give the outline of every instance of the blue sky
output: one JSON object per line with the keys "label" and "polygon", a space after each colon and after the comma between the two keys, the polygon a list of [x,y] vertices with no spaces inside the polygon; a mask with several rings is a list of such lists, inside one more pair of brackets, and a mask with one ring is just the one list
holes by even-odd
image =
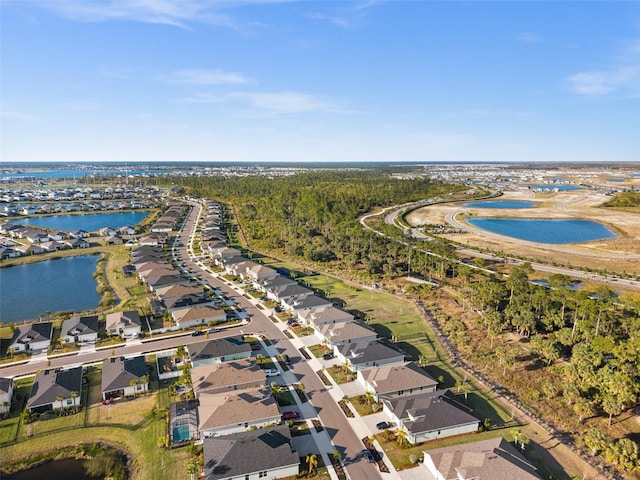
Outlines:
{"label": "blue sky", "polygon": [[640,161],[640,2],[547,1],[475,2],[442,1],[298,2],[259,0],[0,0],[0,95],[1,99],[0,161],[515,161]]}

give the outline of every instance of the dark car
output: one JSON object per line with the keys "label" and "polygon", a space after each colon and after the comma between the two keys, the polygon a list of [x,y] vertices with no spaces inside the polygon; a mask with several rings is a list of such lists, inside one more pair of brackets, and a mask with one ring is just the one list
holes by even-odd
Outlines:
{"label": "dark car", "polygon": [[199,336],[204,335],[204,332],[200,330],[196,330],[191,333],[191,336]]}
{"label": "dark car", "polygon": [[383,421],[384,422],[380,422],[375,426],[380,430],[385,430],[391,428],[392,426],[389,422]]}
{"label": "dark car", "polygon": [[254,344],[251,346],[251,350],[254,351],[256,351],[261,349],[261,346],[258,344]]}
{"label": "dark car", "polygon": [[300,417],[300,413],[293,411],[285,411],[282,415],[283,419],[286,420],[292,420],[299,419]]}
{"label": "dark car", "polygon": [[330,360],[334,358],[334,354],[332,353],[326,353],[323,355],[323,359],[326,360]]}
{"label": "dark car", "polygon": [[362,450],[362,453],[367,462],[372,463],[374,462],[374,458],[372,453],[368,450]]}

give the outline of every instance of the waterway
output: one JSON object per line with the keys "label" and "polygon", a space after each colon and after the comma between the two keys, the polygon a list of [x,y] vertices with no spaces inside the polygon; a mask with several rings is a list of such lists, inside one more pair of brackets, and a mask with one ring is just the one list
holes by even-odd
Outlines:
{"label": "waterway", "polygon": [[90,479],[97,480],[103,479],[105,477],[91,477],[87,476],[84,466],[84,461],[75,459],[64,459],[46,463],[30,469],[15,473],[15,474],[2,477],[6,480],[34,480],[53,479],[76,480],[86,480]]}
{"label": "waterway", "polygon": [[533,242],[552,244],[565,244],[585,242],[616,237],[614,233],[605,226],[597,222],[587,220],[571,219],[564,220],[548,219],[515,219],[493,218],[468,218],[467,220],[470,224],[494,233]]}
{"label": "waterway", "polygon": [[12,223],[65,231],[69,232],[75,230],[95,231],[105,227],[111,227],[117,229],[127,225],[134,226],[143,220],[150,213],[147,211],[137,211],[133,212],[104,213],[69,215],[61,215],[30,217],[18,220]]}
{"label": "waterway", "polygon": [[464,207],[481,208],[488,208],[509,209],[532,208],[535,202],[525,201],[494,200],[496,201],[469,202],[463,204]]}
{"label": "waterway", "polygon": [[531,188],[535,190],[562,191],[571,191],[582,190],[583,188],[579,186],[566,184],[542,184],[538,185],[530,185]]}
{"label": "waterway", "polygon": [[97,308],[101,296],[96,292],[97,280],[92,276],[96,269],[100,255],[83,255],[50,260],[29,264],[0,268],[0,322],[5,323],[36,319],[45,312],[72,311],[77,312]]}

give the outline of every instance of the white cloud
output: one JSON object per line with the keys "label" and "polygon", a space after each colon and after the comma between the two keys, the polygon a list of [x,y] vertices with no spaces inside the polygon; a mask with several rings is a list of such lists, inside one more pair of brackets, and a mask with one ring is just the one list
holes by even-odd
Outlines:
{"label": "white cloud", "polygon": [[571,89],[578,94],[588,96],[605,96],[618,91],[623,90],[631,89],[637,94],[640,90],[640,67],[619,67],[609,70],[601,70],[582,72],[570,76],[567,80]]}
{"label": "white cloud", "polygon": [[517,35],[516,39],[521,42],[526,43],[537,43],[541,41],[542,39],[537,35],[533,33],[529,32],[522,32]]}
{"label": "white cloud", "polygon": [[335,107],[331,102],[309,94],[290,92],[282,92],[280,93],[235,93],[230,95],[234,98],[246,101],[258,108],[279,113],[285,113],[289,114],[316,111],[333,111]]}
{"label": "white cloud", "polygon": [[158,80],[173,84],[207,85],[242,84],[252,83],[244,75],[234,72],[226,72],[219,70],[187,69],[172,71],[168,74],[160,75],[154,77]]}
{"label": "white cloud", "polygon": [[339,27],[343,28],[347,28],[351,27],[351,22],[347,18],[335,16],[331,16],[317,13],[309,14],[309,19],[315,20],[324,21]]}
{"label": "white cloud", "polygon": [[185,27],[188,22],[195,21],[229,27],[233,26],[229,18],[218,10],[219,3],[206,0],[101,0],[97,1],[75,0],[38,0],[37,4],[65,18],[76,21],[89,22],[99,22],[116,20],[135,21],[146,23],[154,23]]}
{"label": "white cloud", "polygon": [[616,94],[631,97],[640,97],[640,39],[634,38],[622,44],[624,45],[611,60],[608,65],[603,68],[579,72],[569,76],[566,80],[571,90],[575,93],[586,96],[595,97],[601,97]]}
{"label": "white cloud", "polygon": [[183,99],[182,101],[186,103],[201,104],[214,104],[239,103],[251,107],[260,111],[281,114],[292,114],[314,112],[353,113],[341,108],[334,102],[328,99],[318,96],[304,93],[292,92],[230,92],[232,93],[220,94],[200,93]]}

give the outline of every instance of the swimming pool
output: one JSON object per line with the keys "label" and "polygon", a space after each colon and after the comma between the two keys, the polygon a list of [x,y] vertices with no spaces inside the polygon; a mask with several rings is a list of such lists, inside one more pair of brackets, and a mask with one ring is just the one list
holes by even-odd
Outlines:
{"label": "swimming pool", "polygon": [[189,425],[180,425],[173,428],[173,442],[180,442],[185,440],[189,440],[191,438]]}

